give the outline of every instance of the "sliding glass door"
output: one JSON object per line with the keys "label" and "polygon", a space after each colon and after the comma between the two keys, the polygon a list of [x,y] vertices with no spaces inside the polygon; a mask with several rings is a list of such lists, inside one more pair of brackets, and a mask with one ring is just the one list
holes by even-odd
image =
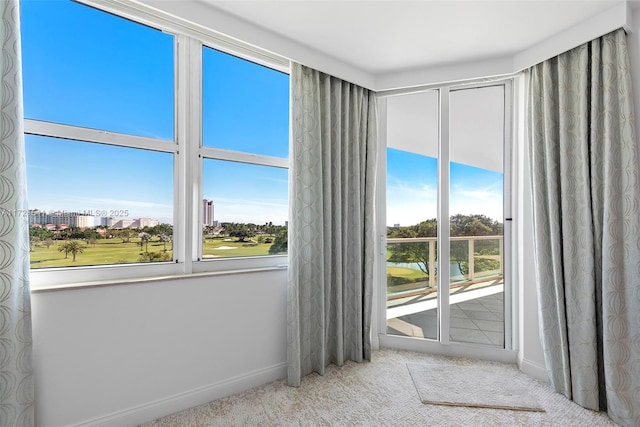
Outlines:
{"label": "sliding glass door", "polygon": [[437,231],[438,161],[439,97],[438,90],[387,99],[388,120],[387,179],[387,317],[388,333],[424,338],[438,339],[437,276]]}
{"label": "sliding glass door", "polygon": [[505,83],[475,88],[445,88],[387,98],[387,207],[386,211],[387,227],[386,273],[387,283],[387,334],[437,340],[444,343],[455,342],[478,344],[501,348],[505,347],[505,248],[504,240],[505,193],[505,137],[508,133],[507,104],[508,87]]}
{"label": "sliding glass door", "polygon": [[449,176],[449,236],[450,257],[449,300],[450,309],[449,336],[451,341],[485,344],[500,347],[504,347],[504,250],[503,237],[504,205],[504,86],[492,86],[480,88],[450,91]]}

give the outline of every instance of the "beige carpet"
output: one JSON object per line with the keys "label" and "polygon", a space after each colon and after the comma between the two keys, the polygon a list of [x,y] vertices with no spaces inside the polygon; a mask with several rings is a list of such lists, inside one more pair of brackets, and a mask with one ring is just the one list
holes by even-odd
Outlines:
{"label": "beige carpet", "polygon": [[531,411],[544,411],[535,397],[528,392],[529,378],[515,367],[508,365],[498,365],[476,364],[472,366],[462,366],[450,364],[426,364],[408,363],[407,366],[421,401],[427,404],[435,404],[453,406]]}
{"label": "beige carpet", "polygon": [[211,426],[489,426],[574,426],[578,427],[615,426],[604,413],[597,413],[580,407],[536,380],[526,377],[528,390],[537,400],[546,412],[532,412],[422,404],[407,368],[407,363],[431,364],[435,363],[463,366],[505,366],[499,363],[479,362],[462,358],[449,358],[418,353],[388,350],[382,350],[374,353],[372,363],[348,363],[342,367],[331,367],[324,377],[312,374],[304,378],[300,388],[289,388],[284,381],[278,381],[219,400],[183,411],[143,425],[147,427],[155,426],[188,427]]}

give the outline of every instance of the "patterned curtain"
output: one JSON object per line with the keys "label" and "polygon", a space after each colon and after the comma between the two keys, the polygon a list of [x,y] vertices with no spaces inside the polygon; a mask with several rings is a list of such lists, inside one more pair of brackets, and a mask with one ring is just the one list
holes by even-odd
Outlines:
{"label": "patterned curtain", "polygon": [[585,407],[596,410],[606,410],[616,423],[626,426],[640,426],[640,200],[639,161],[634,124],[631,80],[624,30],[618,30],[533,67],[527,72],[531,168],[533,175],[534,224],[542,341],[551,384],[558,391]]}
{"label": "patterned curtain", "polygon": [[29,245],[26,189],[26,172],[24,151],[21,63],[20,59],[19,0],[1,0],[0,13],[2,20],[0,31],[2,50],[0,61],[1,78],[0,93],[1,102],[0,109],[0,426],[32,426],[34,422],[34,387],[31,363],[31,322],[29,280]]}
{"label": "patterned curtain", "polygon": [[377,116],[375,95],[370,91],[298,64],[293,64],[291,77],[292,91],[292,139],[290,181],[288,318],[288,380],[290,385],[298,386],[302,376],[314,371],[323,374],[328,363],[342,365],[345,360],[363,361],[371,358],[370,336],[374,250],[374,199],[377,151]]}

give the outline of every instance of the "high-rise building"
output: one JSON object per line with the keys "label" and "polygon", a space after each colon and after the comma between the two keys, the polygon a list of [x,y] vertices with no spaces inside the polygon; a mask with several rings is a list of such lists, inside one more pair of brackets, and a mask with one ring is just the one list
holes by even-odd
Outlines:
{"label": "high-rise building", "polygon": [[214,225],[214,205],[212,200],[207,199],[203,199],[203,213],[202,217],[203,221],[203,225]]}
{"label": "high-rise building", "polygon": [[47,213],[48,212],[37,210],[39,209],[31,209],[33,210],[29,210],[29,225],[32,226],[35,224],[38,224],[43,226],[49,223],[49,217]]}

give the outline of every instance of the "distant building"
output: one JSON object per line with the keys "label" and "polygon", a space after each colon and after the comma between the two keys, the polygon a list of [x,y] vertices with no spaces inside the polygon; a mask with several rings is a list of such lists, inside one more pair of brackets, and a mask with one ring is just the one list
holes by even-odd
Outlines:
{"label": "distant building", "polygon": [[126,219],[118,220],[114,222],[110,225],[110,228],[117,229],[139,228],[141,229],[145,227],[152,227],[158,225],[159,221],[154,219],[148,218],[139,218],[137,219]]}
{"label": "distant building", "polygon": [[46,212],[34,209],[28,212],[30,226],[40,226],[49,229],[63,229],[63,227],[92,228],[98,226],[106,226],[113,229],[136,228],[152,227],[159,224],[158,220],[150,218],[124,219],[118,219],[110,217],[98,217],[79,212],[63,211]]}
{"label": "distant building", "polygon": [[95,217],[95,226],[105,226],[109,227],[111,224],[116,222],[113,218],[107,217]]}
{"label": "distant building", "polygon": [[80,212],[62,211],[56,211],[49,213],[35,209],[33,210],[29,210],[29,222],[30,226],[37,224],[51,224],[58,227],[64,225],[68,227],[89,228],[95,226],[94,217]]}
{"label": "distant building", "polygon": [[203,225],[215,225],[214,216],[214,205],[212,200],[207,199],[203,199],[202,208],[203,206]]}
{"label": "distant building", "polygon": [[131,228],[136,228],[153,227],[159,224],[159,221],[151,218],[140,218],[135,220],[133,224],[132,223]]}
{"label": "distant building", "polygon": [[125,219],[123,220],[118,220],[114,222],[113,223],[110,227],[114,229],[122,229],[131,228],[133,223],[136,222],[132,219]]}
{"label": "distant building", "polygon": [[32,209],[34,210],[29,210],[29,225],[32,226],[36,224],[40,224],[41,225],[49,223],[47,214],[45,211],[41,211],[37,209]]}
{"label": "distant building", "polygon": [[74,226],[81,228],[91,228],[95,226],[94,220],[93,216],[84,215],[80,215],[75,217],[76,219],[76,225]]}

